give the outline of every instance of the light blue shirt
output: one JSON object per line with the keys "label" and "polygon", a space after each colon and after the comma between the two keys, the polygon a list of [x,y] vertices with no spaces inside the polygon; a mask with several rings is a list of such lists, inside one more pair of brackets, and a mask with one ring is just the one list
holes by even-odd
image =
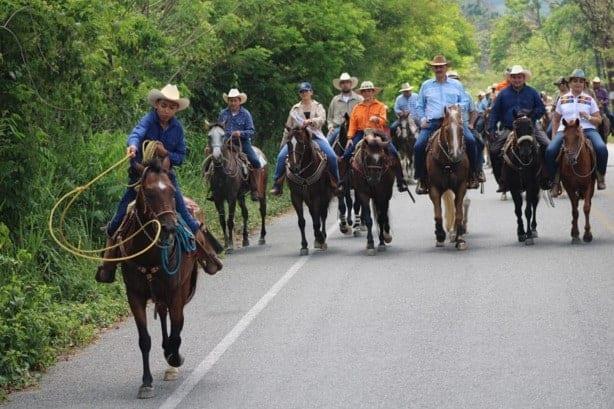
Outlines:
{"label": "light blue shirt", "polygon": [[444,118],[444,107],[455,104],[460,104],[462,106],[467,103],[466,100],[464,87],[460,82],[454,79],[447,78],[444,82],[440,83],[433,79],[426,80],[422,85],[418,96],[417,113],[419,119],[426,118],[427,120]]}
{"label": "light blue shirt", "polygon": [[476,108],[473,100],[471,96],[468,92],[464,91],[465,97],[465,102],[461,105],[463,122],[468,125],[469,124],[470,114],[471,113],[476,111]]}
{"label": "light blue shirt", "polygon": [[413,118],[419,118],[417,114],[418,96],[413,93],[408,97],[406,97],[402,94],[397,97],[395,101],[394,108],[395,113],[399,116],[402,112],[409,112]]}
{"label": "light blue shirt", "polygon": [[477,112],[482,113],[486,111],[486,110],[489,106],[489,100],[488,102],[487,98],[483,98],[482,100],[478,102],[476,108]]}

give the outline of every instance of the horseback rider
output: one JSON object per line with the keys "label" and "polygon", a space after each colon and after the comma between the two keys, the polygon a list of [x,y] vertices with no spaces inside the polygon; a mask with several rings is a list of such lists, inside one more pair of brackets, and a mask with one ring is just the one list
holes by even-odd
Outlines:
{"label": "horseback rider", "polygon": [[344,121],[345,114],[350,115],[354,107],[363,100],[362,96],[352,90],[358,85],[358,79],[344,72],[338,79],[333,79],[333,86],[342,92],[334,96],[330,103],[327,115],[327,123],[328,131],[327,140],[332,147],[339,134],[340,128]]}
{"label": "horseback rider", "polygon": [[265,184],[264,175],[264,170],[259,157],[253,148],[251,141],[255,133],[253,120],[250,112],[242,106],[247,100],[247,94],[240,92],[235,87],[228,92],[223,94],[223,99],[229,106],[221,110],[216,123],[223,125],[225,131],[224,142],[232,138],[234,143],[240,143],[243,152],[251,165],[249,176],[251,195],[252,201],[257,201],[264,197],[264,188]]}
{"label": "horseback rider", "polygon": [[321,130],[321,128],[326,120],[326,112],[322,104],[312,99],[313,93],[313,88],[309,82],[303,82],[299,84],[298,90],[301,100],[291,108],[286,122],[281,145],[281,149],[278,155],[273,187],[270,193],[274,195],[280,195],[282,192],[282,185],[286,167],[286,160],[288,156],[288,148],[287,143],[290,130],[296,127],[306,128],[327,158],[327,163],[329,172],[332,178],[333,189],[337,192],[339,184],[339,175],[337,157],[334,151]]}
{"label": "horseback rider", "polygon": [[597,76],[592,79],[592,88],[595,94],[598,105],[602,110],[603,108],[603,113],[609,118],[611,123],[614,124],[614,117],[609,109],[609,98],[607,90],[601,86],[601,79]]}
{"label": "horseback rider", "polygon": [[[142,144],[144,140],[150,140],[158,142],[157,155],[169,158],[172,168],[182,165],[186,155],[186,147],[184,131],[181,123],[175,118],[175,114],[189,107],[189,99],[180,97],[180,93],[175,85],[168,84],[160,90],[153,89],[149,92],[147,99],[153,109],[140,120],[127,138],[127,154],[132,158],[130,167],[128,172],[129,178],[128,186],[118,206],[115,216],[106,226],[107,242],[103,258],[114,258],[115,248],[109,249],[116,244],[116,234],[127,213],[128,204],[135,200],[137,195],[134,185],[138,183],[140,176],[136,169],[136,163],[141,162],[143,157]],[[190,215],[185,203],[176,178],[175,171],[170,171],[169,176],[175,188],[175,199],[176,211],[183,219],[193,233],[199,246],[203,248],[205,241],[202,224]],[[105,261],[98,268],[96,274],[96,280],[103,283],[110,283],[114,281],[117,262]]]}
{"label": "horseback rider", "polygon": [[553,179],[552,196],[555,197],[561,194],[557,179],[557,165],[556,160],[564,140],[564,126],[560,120],[572,121],[579,117],[581,127],[585,136],[591,141],[596,154],[597,163],[596,168],[597,187],[600,191],[606,188],[605,177],[608,155],[608,149],[596,129],[602,120],[596,101],[584,90],[588,84],[584,71],[576,68],[569,77],[570,91],[564,95],[558,100],[553,117],[553,130],[552,140],[546,151],[546,162],[549,176]]}
{"label": "horseback rider", "polygon": [[412,93],[413,87],[408,83],[403,83],[400,90],[401,94],[397,96],[394,106],[394,111],[396,115],[397,119],[390,127],[391,134],[395,134],[396,130],[399,125],[402,118],[410,115],[414,122],[417,117],[417,110],[418,96]]}
{"label": "horseback rider", "polygon": [[[447,79],[446,72],[448,64],[443,55],[437,55],[429,64],[435,74],[435,78],[424,81],[419,92],[417,109],[420,120],[421,130],[415,144],[415,178],[419,181],[416,190],[416,194],[426,194],[428,190],[426,179],[426,166],[425,159],[427,142],[432,133],[439,129],[443,121],[444,115],[444,108],[449,105],[456,104],[462,105],[466,103],[465,89],[460,82],[454,79]],[[472,172],[468,188],[477,188],[485,179],[478,157],[476,141],[467,123],[463,123],[464,136],[467,154],[471,165]]]}
{"label": "horseback rider", "polygon": [[[355,106],[351,114],[348,132],[348,137],[343,158],[347,162],[349,162],[357,145],[363,138],[367,129],[374,129],[385,133],[387,121],[387,106],[375,98],[375,95],[381,91],[380,87],[375,87],[371,81],[363,81],[360,86],[359,90],[364,100]],[[388,152],[393,158],[393,166],[397,182],[397,187],[400,192],[407,190],[407,185],[404,179],[403,173],[400,162],[398,152],[391,140],[388,146]]]}
{"label": "horseback rider", "polygon": [[485,113],[489,106],[489,102],[487,98],[486,99],[486,95],[482,90],[477,94],[478,100],[475,105],[475,109],[477,114],[477,118],[475,124],[475,130],[479,133],[477,134],[482,134],[484,130],[484,117]]}
{"label": "horseback rider", "polygon": [[[503,147],[508,137],[513,130],[514,113],[523,110],[531,112],[531,118],[533,122],[534,136],[541,147],[542,155],[549,143],[549,139],[542,128],[536,124],[545,112],[545,107],[539,94],[534,88],[526,85],[526,81],[530,79],[531,75],[530,71],[525,69],[519,65],[514,65],[510,71],[510,85],[502,90],[496,98],[490,114],[489,121],[487,128],[489,136],[491,156],[500,156]],[[500,185],[496,192],[503,192],[507,191],[504,180],[500,180]],[[504,129],[497,135],[496,131],[498,122],[501,122]]]}

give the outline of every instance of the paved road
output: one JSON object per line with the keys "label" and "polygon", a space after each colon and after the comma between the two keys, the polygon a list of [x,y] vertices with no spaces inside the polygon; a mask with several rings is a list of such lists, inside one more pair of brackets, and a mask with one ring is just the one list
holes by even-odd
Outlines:
{"label": "paved road", "polygon": [[397,193],[391,206],[394,239],[387,252],[371,257],[365,256],[365,238],[343,237],[338,231],[331,234],[328,252],[298,257],[299,237],[294,214],[278,219],[270,226],[267,246],[241,249],[227,259],[224,270],[215,277],[202,276],[196,298],[188,307],[182,351],[187,359],[177,382],[162,382],[164,366],[157,322],[153,324],[152,368],[158,395],[144,402],[135,399],[142,372],[135,330],[132,319],[103,335],[100,341],[51,369],[38,389],[13,394],[7,408],[449,408],[614,408],[614,169],[610,168],[609,191],[598,193],[594,201],[594,243],[570,246],[570,211],[567,199],[557,199],[555,209],[540,204],[538,219],[540,237],[533,248],[516,243],[512,202],[500,202],[490,183],[484,196],[471,192],[469,250],[460,253],[451,246],[435,249],[431,203],[423,197],[414,205]]}

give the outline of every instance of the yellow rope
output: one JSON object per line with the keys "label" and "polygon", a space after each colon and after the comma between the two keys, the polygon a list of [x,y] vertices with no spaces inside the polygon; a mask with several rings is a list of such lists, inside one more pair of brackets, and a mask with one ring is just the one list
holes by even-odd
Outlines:
{"label": "yellow rope", "polygon": [[[51,211],[48,222],[48,228],[52,238],[62,249],[76,256],[92,260],[117,262],[129,260],[145,253],[155,246],[159,239],[161,233],[162,227],[159,221],[155,219],[150,220],[144,224],[134,233],[126,239],[112,246],[91,250],[83,250],[69,243],[63,233],[63,229],[67,212],[77,198],[94,183],[119,166],[131,158],[128,154],[126,156],[102,172],[83,186],[79,186],[64,195],[56,202]],[[138,252],[128,256],[115,258],[106,258],[89,254],[95,254],[118,247],[129,241],[139,233],[145,229],[150,224],[155,224],[157,228],[156,233],[150,244]],[[158,142],[146,140],[142,144],[143,161],[151,159],[155,154]],[[64,207],[60,217],[60,222],[57,228],[57,237],[53,224],[54,216],[57,210],[66,199],[71,198]]]}

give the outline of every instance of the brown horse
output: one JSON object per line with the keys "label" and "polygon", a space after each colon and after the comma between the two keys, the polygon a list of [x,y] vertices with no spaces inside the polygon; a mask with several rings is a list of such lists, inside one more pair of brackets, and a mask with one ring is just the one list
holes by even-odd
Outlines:
{"label": "brown horse", "polygon": [[[128,238],[140,228],[146,226],[122,247],[121,253],[133,254],[149,245],[156,234],[156,224],[161,228],[160,241],[145,253],[122,263],[123,278],[126,286],[127,298],[136,323],[143,362],[142,384],[138,392],[138,399],[154,397],[154,392],[149,364],[149,354],[151,346],[151,339],[147,330],[146,305],[149,298],[153,301],[161,322],[164,356],[170,367],[165,374],[165,380],[176,379],[178,367],[182,365],[183,359],[179,352],[181,341],[180,335],[184,322],[183,309],[193,296],[196,287],[198,254],[195,250],[195,239],[185,224],[179,221],[175,211],[174,195],[175,191],[169,175],[170,161],[156,159],[144,166],[137,167],[141,174],[138,184],[135,205],[118,231],[118,235]],[[210,274],[215,274],[222,266],[208,240],[204,248],[206,264],[205,271]],[[170,318],[170,336],[167,329],[167,314]],[[147,223],[154,220],[159,223]]]}
{"label": "brown horse", "polygon": [[385,135],[376,135],[365,131],[365,137],[358,145],[352,162],[351,179],[362,209],[367,229],[367,255],[376,255],[372,231],[373,221],[371,214],[371,201],[379,229],[379,243],[378,250],[383,252],[386,248],[386,243],[391,243],[390,224],[388,214],[389,204],[392,194],[394,181],[393,164],[394,159],[388,154],[388,145],[390,141],[381,140]]}
{"label": "brown horse", "polygon": [[312,219],[315,238],[314,249],[327,250],[326,236],[326,222],[329,205],[333,195],[333,190],[331,185],[330,176],[327,171],[327,158],[319,149],[307,130],[298,126],[292,129],[288,129],[289,135],[287,144],[288,148],[288,158],[286,166],[286,175],[291,193],[291,200],[298,217],[298,223],[301,233],[301,244],[300,255],[308,255],[308,245],[305,234],[305,219],[303,215],[303,202],[307,205]]}
{"label": "brown horse", "polygon": [[591,242],[593,238],[589,218],[596,177],[595,176],[596,158],[589,141],[585,136],[579,123],[579,118],[569,123],[563,118],[564,132],[564,142],[559,166],[561,181],[567,193],[571,203],[572,211],[572,227],[571,232],[572,240],[572,244],[580,244],[578,224],[578,204],[580,199],[584,199],[585,229],[583,240],[586,242]]}
{"label": "brown horse", "polygon": [[445,241],[446,233],[443,227],[442,210],[442,196],[445,191],[450,190],[454,193],[455,213],[455,228],[456,232],[455,245],[458,250],[465,250],[467,246],[464,237],[465,231],[463,225],[463,204],[469,178],[469,160],[465,148],[461,111],[459,105],[453,105],[444,109],[444,117],[441,127],[431,136],[427,150],[426,165],[430,188],[429,195],[434,206],[435,231],[437,247],[442,247]]}

